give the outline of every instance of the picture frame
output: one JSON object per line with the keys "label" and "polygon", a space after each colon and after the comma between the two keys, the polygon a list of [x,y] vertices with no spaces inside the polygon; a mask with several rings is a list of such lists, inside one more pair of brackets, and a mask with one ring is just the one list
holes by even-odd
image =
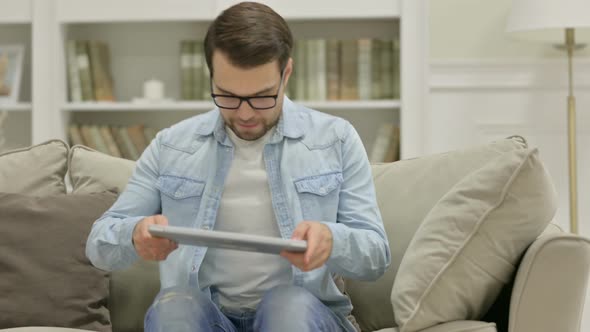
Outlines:
{"label": "picture frame", "polygon": [[0,45],[0,104],[13,104],[18,102],[23,69],[24,49],[25,51],[24,45]]}

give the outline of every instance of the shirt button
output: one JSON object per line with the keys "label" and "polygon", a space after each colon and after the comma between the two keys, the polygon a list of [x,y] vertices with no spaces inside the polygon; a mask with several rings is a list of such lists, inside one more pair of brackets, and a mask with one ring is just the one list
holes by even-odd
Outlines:
{"label": "shirt button", "polygon": [[196,265],[193,265],[192,267],[192,271],[193,273],[196,269]]}

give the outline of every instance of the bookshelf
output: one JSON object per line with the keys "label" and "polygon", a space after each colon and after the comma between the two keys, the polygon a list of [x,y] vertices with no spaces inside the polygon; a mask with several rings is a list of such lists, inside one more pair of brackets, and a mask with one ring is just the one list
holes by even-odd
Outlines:
{"label": "bookshelf", "polygon": [[[213,109],[213,103],[207,100],[181,101],[180,46],[182,40],[202,40],[209,24],[221,10],[238,1],[230,0],[195,1],[191,0],[59,0],[0,0],[0,4],[9,1],[13,10],[30,10],[35,23],[33,28],[28,24],[29,34],[32,34],[33,48],[40,49],[35,62],[36,73],[32,85],[37,92],[35,98],[27,97],[16,108],[32,117],[32,142],[36,143],[52,138],[67,139],[69,123],[112,125],[123,126],[140,122],[157,129],[164,128],[180,120]],[[276,10],[288,21],[296,39],[394,39],[400,42],[400,72],[394,72],[399,78],[400,97],[369,100],[294,100],[314,109],[346,118],[355,126],[369,153],[381,123],[394,123],[401,127],[401,149],[403,158],[419,155],[421,150],[421,112],[426,84],[426,0],[367,0],[363,2],[328,0],[320,2],[308,0],[290,2],[278,0],[262,1]],[[68,96],[67,51],[67,40],[100,40],[108,43],[116,102],[72,102]],[[143,82],[154,77],[165,84],[165,97],[172,101],[146,105],[131,102],[136,97],[141,97]],[[22,21],[22,16],[2,13],[0,19],[5,16]]]}
{"label": "bookshelf", "polygon": [[0,101],[0,111],[8,111],[8,116],[3,127],[3,134],[6,140],[6,144],[3,149],[21,148],[32,144],[31,113],[32,108],[31,97],[31,65],[32,59],[31,55],[32,29],[32,3],[28,1],[10,0],[0,0],[0,45],[23,45],[25,51],[21,75],[21,81],[18,98],[16,102],[4,102]]}
{"label": "bookshelf", "polygon": [[3,104],[0,108],[1,109],[9,112],[20,113],[28,113],[31,111],[32,107],[30,102],[22,102],[20,103],[15,103]]}

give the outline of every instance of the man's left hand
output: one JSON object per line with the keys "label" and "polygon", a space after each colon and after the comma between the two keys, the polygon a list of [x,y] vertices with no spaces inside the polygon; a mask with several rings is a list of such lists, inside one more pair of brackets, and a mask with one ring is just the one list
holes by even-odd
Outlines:
{"label": "man's left hand", "polygon": [[281,256],[285,258],[290,262],[301,270],[307,272],[323,266],[330,256],[332,251],[333,241],[333,236],[329,227],[319,222],[311,221],[304,221],[298,224],[292,235],[292,239],[297,240],[307,240],[307,247],[306,251],[301,253],[286,251],[281,251]]}

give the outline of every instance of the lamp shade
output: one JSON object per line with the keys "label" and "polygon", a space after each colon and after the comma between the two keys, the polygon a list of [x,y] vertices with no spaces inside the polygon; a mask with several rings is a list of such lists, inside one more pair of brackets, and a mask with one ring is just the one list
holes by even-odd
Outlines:
{"label": "lamp shade", "polygon": [[559,43],[563,43],[564,37],[564,29],[569,28],[576,28],[576,40],[581,41],[590,41],[590,0],[513,0],[512,8],[508,19],[506,31],[512,33],[515,37],[519,38],[551,42]]}

